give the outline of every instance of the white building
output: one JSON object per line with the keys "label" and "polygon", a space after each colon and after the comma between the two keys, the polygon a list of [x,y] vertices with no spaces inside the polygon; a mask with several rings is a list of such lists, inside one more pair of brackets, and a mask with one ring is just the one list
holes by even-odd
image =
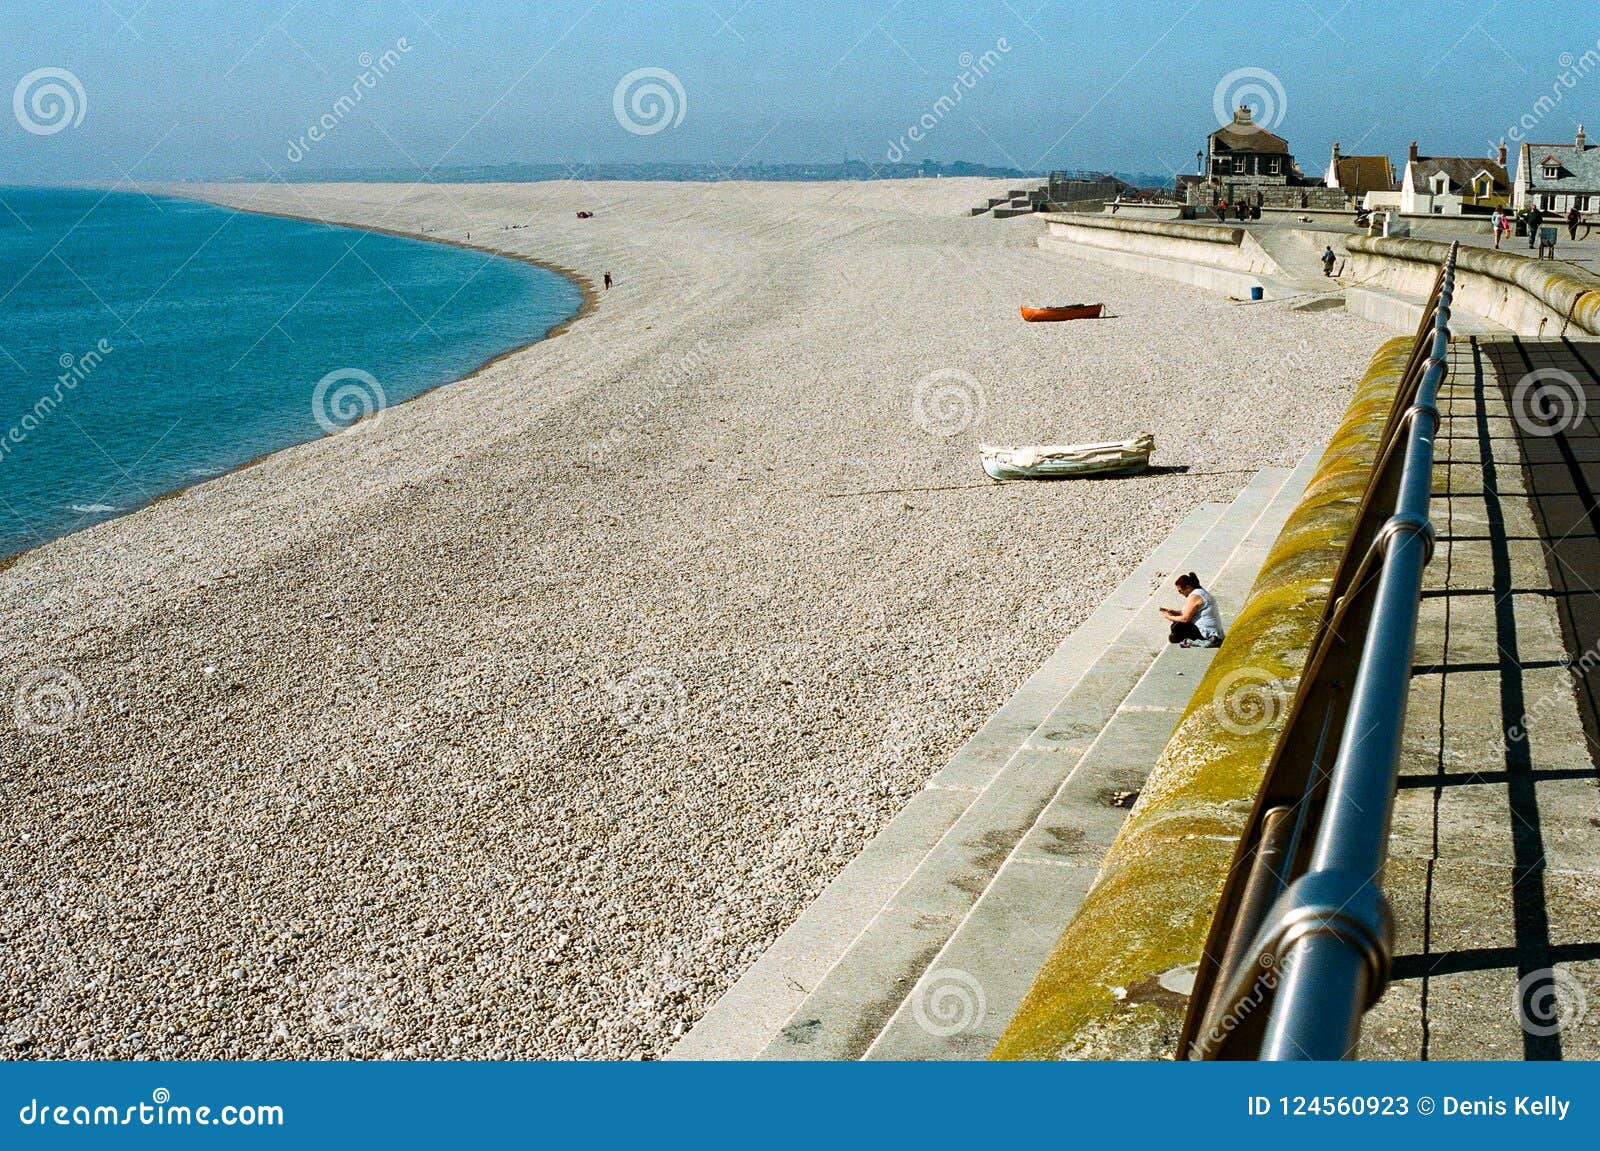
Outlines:
{"label": "white building", "polygon": [[[1498,160],[1456,156],[1428,157],[1419,155],[1417,143],[1412,142],[1398,195],[1398,207],[1401,214],[1459,216],[1471,214],[1485,214],[1510,203],[1511,183],[1505,167],[1506,149],[1501,145]],[[1389,206],[1368,204],[1372,207]]]}
{"label": "white building", "polygon": [[1564,216],[1573,206],[1586,213],[1600,209],[1600,145],[1588,145],[1583,127],[1579,126],[1574,144],[1539,144],[1523,143],[1520,149],[1513,203],[1516,210],[1521,211],[1537,207],[1547,214]]}

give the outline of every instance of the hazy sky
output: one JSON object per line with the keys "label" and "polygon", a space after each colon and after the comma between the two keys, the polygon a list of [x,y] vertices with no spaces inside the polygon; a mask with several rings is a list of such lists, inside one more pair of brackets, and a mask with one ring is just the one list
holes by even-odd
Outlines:
{"label": "hazy sky", "polygon": [[[1372,3],[1331,0],[1127,4],[1056,0],[816,0],[808,4],[742,0],[574,0],[561,4],[476,0],[0,0],[0,92],[13,95],[11,114],[0,111],[0,183],[203,176],[269,176],[274,169],[544,161],[640,160],[781,162],[851,158],[966,159],[1025,168],[1086,167],[1158,172],[1190,170],[1218,100],[1253,90],[1308,172],[1321,172],[1330,144],[1400,156],[1415,135],[1426,152],[1479,154],[1526,117],[1533,140],[1570,140],[1580,119],[1600,130],[1600,5],[1569,0],[1534,5],[1486,0]],[[618,83],[639,69],[654,69],[636,107]]]}

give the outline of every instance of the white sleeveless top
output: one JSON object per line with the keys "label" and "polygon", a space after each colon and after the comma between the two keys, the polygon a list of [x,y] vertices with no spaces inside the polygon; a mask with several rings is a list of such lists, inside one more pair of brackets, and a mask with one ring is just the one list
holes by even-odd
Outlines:
{"label": "white sleeveless top", "polygon": [[1196,628],[1204,639],[1213,643],[1220,643],[1224,635],[1219,613],[1213,596],[1205,588],[1196,588],[1193,594],[1201,598],[1201,606],[1193,621]]}

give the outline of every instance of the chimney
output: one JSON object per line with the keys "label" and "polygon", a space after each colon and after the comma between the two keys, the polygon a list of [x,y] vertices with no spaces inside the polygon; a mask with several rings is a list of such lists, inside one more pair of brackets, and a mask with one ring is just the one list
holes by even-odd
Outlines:
{"label": "chimney", "polygon": [[1580,123],[1577,131],[1576,140],[1576,148],[1581,151],[1586,148],[1586,136],[1584,128]]}
{"label": "chimney", "polygon": [[1418,142],[1414,140],[1410,143],[1408,156],[1409,162],[1416,162],[1419,158]]}
{"label": "chimney", "polygon": [[1508,154],[1506,142],[1503,137],[1499,144],[1498,153],[1498,162],[1501,167],[1505,167],[1508,162]]}
{"label": "chimney", "polygon": [[1242,125],[1248,125],[1252,123],[1253,119],[1253,111],[1249,105],[1241,103],[1235,113],[1235,123]]}

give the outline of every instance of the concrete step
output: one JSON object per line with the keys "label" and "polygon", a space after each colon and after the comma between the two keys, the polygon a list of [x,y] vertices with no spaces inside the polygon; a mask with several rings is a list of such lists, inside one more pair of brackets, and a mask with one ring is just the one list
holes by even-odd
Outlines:
{"label": "concrete step", "polygon": [[[1173,602],[1167,575],[1180,569],[1218,571],[1259,520],[1289,477],[1287,469],[1270,469],[1259,474],[1187,552],[1168,553],[1179,562],[1128,595],[1137,606],[1098,636],[1098,648],[1077,657],[1078,677],[1040,723],[1015,727],[1010,738],[975,772],[971,761],[960,757],[931,779],[928,791],[961,790],[971,795],[969,803],[818,983],[761,1053],[764,1058],[849,1059],[861,1057],[907,1000],[928,967],[970,913],[1010,854],[1087,752],[1165,644],[1165,632],[1154,610],[1157,601]],[[1003,754],[1004,761],[996,772],[992,762]]]}
{"label": "concrete step", "polygon": [[1153,589],[1163,587],[1223,515],[1226,505],[1206,502],[1194,510],[1061,644],[989,720],[955,754],[950,761],[863,850],[672,1050],[671,1059],[743,1059],[757,1056],[971,803],[1028,737],[1034,733],[1093,664],[1098,654],[1137,616],[1145,612]]}
{"label": "concrete step", "polygon": [[[872,1059],[982,1059],[988,1055],[1092,883],[1102,859],[1216,652],[1163,645],[1003,864],[865,1054]],[[1319,451],[1290,473],[1225,560],[1216,562],[1229,541],[1220,524],[1192,554],[1193,567],[1217,597],[1226,621],[1235,617],[1269,551],[1315,469]],[[1048,770],[1048,739],[1035,735],[1012,766],[1023,772]]]}

